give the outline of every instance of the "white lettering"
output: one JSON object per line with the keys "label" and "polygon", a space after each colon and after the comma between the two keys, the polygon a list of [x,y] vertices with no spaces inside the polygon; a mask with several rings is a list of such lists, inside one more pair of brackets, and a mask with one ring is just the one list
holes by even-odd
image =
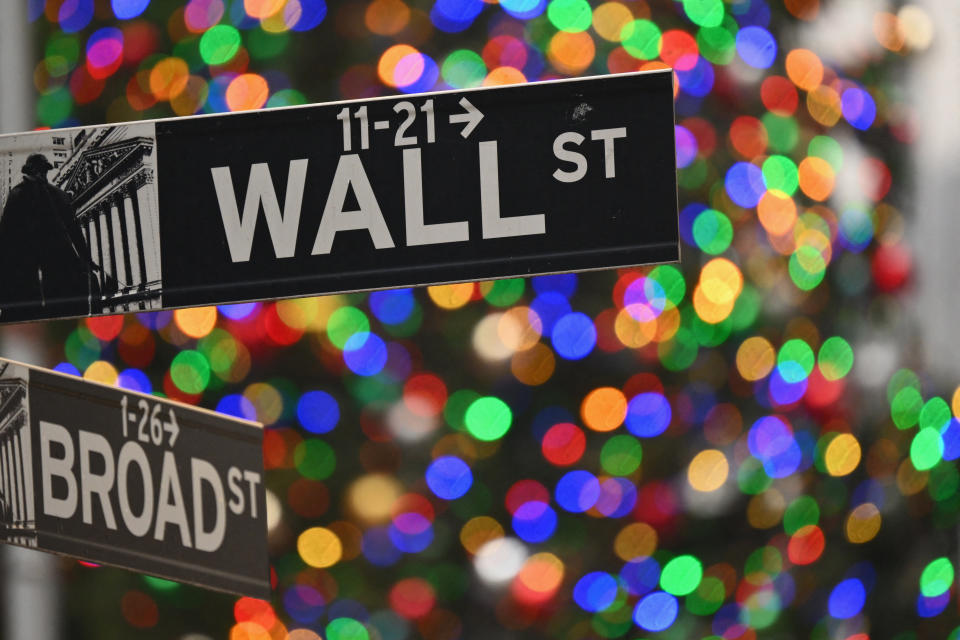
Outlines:
{"label": "white lettering", "polygon": [[[117,478],[118,500],[122,518],[128,530],[136,537],[143,537],[149,530],[153,515],[154,502],[153,491],[153,482],[149,462],[141,445],[135,441],[130,440],[123,445],[118,456],[117,467]],[[131,463],[135,463],[139,470],[142,480],[144,495],[143,509],[139,515],[134,515],[130,502],[128,492],[128,471]]]}
{"label": "white lettering", "polygon": [[[184,546],[188,547],[192,546],[184,500],[176,465],[176,461],[171,451],[165,451],[161,472],[161,476],[156,515],[156,522],[154,530],[154,539],[164,541],[167,525],[174,524],[179,527],[181,540]],[[170,502],[169,498],[173,498],[173,502]]]}
{"label": "white lettering", "polygon": [[[336,233],[340,231],[366,229],[369,233],[376,249],[393,248],[394,244],[360,158],[355,154],[348,154],[340,157],[324,209],[312,253],[313,255],[330,253]],[[352,187],[360,208],[356,211],[344,211],[345,201],[350,187]]]}
{"label": "white lettering", "polygon": [[[69,432],[62,426],[41,420],[40,424],[42,488],[44,514],[65,519],[71,518],[74,514],[77,506],[77,482],[72,470],[74,459],[74,448]],[[67,486],[67,496],[63,498],[53,497],[52,476],[63,478]],[[51,442],[57,442],[64,447],[64,458],[53,458],[51,452]]]}
{"label": "white lettering", "polygon": [[482,233],[483,239],[540,234],[545,234],[544,214],[538,214],[500,218],[499,174],[497,141],[484,141],[479,143],[480,189]]}
{"label": "white lettering", "polygon": [[410,246],[465,241],[469,240],[469,226],[466,221],[430,224],[424,222],[423,184],[421,154],[421,150],[417,148],[403,150],[403,175],[406,229],[406,245]]}
{"label": "white lettering", "polygon": [[236,467],[231,467],[228,471],[227,477],[229,489],[231,493],[231,498],[228,505],[232,513],[236,515],[242,514],[245,508],[244,495],[239,484],[242,478],[241,470]]}
{"label": "white lettering", "polygon": [[604,144],[604,155],[605,177],[609,179],[615,177],[614,139],[625,138],[627,134],[625,126],[617,128],[594,130],[591,133],[591,140],[602,140]]}
{"label": "white lettering", "polygon": [[[92,505],[92,495],[97,494],[103,512],[105,524],[109,529],[113,530],[117,528],[115,516],[111,505],[109,494],[113,486],[115,478],[115,471],[113,454],[109,441],[100,434],[79,430],[80,467],[81,491],[81,503],[83,522],[87,524],[93,524]],[[100,475],[92,474],[90,467],[90,458],[92,453],[98,454],[104,461],[104,472]]]}
{"label": "white lettering", "polygon": [[587,162],[585,156],[576,151],[566,149],[565,145],[569,143],[579,146],[586,138],[577,132],[564,132],[557,136],[553,144],[553,150],[555,157],[559,160],[572,163],[577,167],[573,170],[565,170],[558,168],[552,174],[557,181],[571,183],[581,180],[587,172]]}
{"label": "white lettering", "polygon": [[[222,483],[214,465],[202,459],[192,458],[191,463],[193,499],[194,535],[195,546],[198,550],[211,552],[217,550],[223,542],[226,530],[226,514],[224,493]],[[208,531],[204,529],[202,486],[205,481],[214,491],[216,516],[212,530]]]}
{"label": "white lettering", "polygon": [[251,166],[242,217],[240,216],[229,167],[213,167],[211,171],[232,262],[249,262],[259,211],[262,206],[277,259],[294,256],[308,163],[307,159],[290,160],[284,208],[281,213],[269,167],[266,163],[256,163]]}
{"label": "white lettering", "polygon": [[254,519],[258,518],[257,513],[256,487],[260,482],[260,474],[246,469],[243,473],[245,479],[249,485],[249,492],[251,512],[251,517]]}

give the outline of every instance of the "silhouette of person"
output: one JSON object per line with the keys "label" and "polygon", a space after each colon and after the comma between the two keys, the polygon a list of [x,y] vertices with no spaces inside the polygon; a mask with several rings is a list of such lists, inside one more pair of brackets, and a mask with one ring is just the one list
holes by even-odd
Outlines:
{"label": "silhouette of person", "polygon": [[101,312],[100,288],[94,273],[100,268],[92,261],[69,195],[47,181],[47,174],[53,167],[43,154],[36,153],[29,156],[22,168],[23,180],[11,189],[0,220],[0,321],[15,321],[35,318],[85,315]]}

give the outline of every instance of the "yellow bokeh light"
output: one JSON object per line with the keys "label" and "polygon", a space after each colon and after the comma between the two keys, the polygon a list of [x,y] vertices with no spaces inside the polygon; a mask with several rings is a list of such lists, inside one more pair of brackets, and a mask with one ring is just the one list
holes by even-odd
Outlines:
{"label": "yellow bokeh light", "polygon": [[530,556],[517,576],[517,580],[532,591],[540,593],[549,593],[558,589],[563,580],[565,570],[563,562],[553,553],[541,552]]}
{"label": "yellow bokeh light", "polygon": [[881,528],[882,518],[877,506],[871,503],[862,503],[851,511],[845,523],[845,533],[847,538],[851,543],[860,544],[868,542],[874,538]]}
{"label": "yellow bokeh light", "polygon": [[853,435],[848,433],[843,433],[832,439],[828,445],[824,454],[824,462],[828,472],[833,476],[844,476],[853,472],[859,464],[861,457],[861,448],[859,443]]}
{"label": "yellow bokeh light", "polygon": [[624,527],[616,536],[614,542],[614,551],[621,560],[628,562],[635,558],[652,556],[657,547],[658,537],[657,531],[647,523],[635,522]]}
{"label": "yellow bokeh light", "polygon": [[397,44],[388,48],[382,55],[378,63],[378,75],[381,81],[389,86],[393,87],[397,87],[397,81],[395,73],[400,62],[406,57],[410,55],[419,53],[417,49],[407,44]]}
{"label": "yellow bokeh light", "polygon": [[794,49],[787,54],[785,64],[788,77],[797,87],[807,91],[815,90],[820,84],[823,78],[823,66],[818,56],[813,52],[807,49]]}
{"label": "yellow bokeh light", "polygon": [[522,71],[510,66],[502,66],[491,70],[482,83],[483,86],[500,86],[504,85],[525,83],[527,81]]}
{"label": "yellow bokeh light", "polygon": [[253,383],[244,390],[243,396],[252,403],[256,411],[257,419],[267,425],[275,423],[279,418],[283,411],[283,398],[279,391],[271,385],[264,383]]}
{"label": "yellow bokeh light", "polygon": [[694,290],[693,297],[693,301],[694,309],[699,317],[705,322],[711,324],[717,324],[728,318],[734,307],[735,300],[731,300],[723,303],[718,303],[712,300],[703,284],[698,284]]}
{"label": "yellow bokeh light", "polygon": [[287,0],[243,0],[244,8],[246,12],[250,17],[262,20],[268,18],[283,9]]}
{"label": "yellow bokeh light", "polygon": [[688,468],[688,481],[695,490],[702,492],[711,492],[720,488],[727,480],[729,473],[729,464],[725,455],[717,449],[708,449],[697,454],[691,462]]}
{"label": "yellow bokeh light", "polygon": [[741,343],[736,355],[736,362],[737,370],[744,379],[750,381],[755,381],[765,378],[772,370],[775,365],[776,353],[772,345],[767,339],[760,336],[753,336]]}
{"label": "yellow bokeh light", "polygon": [[339,537],[332,531],[323,527],[312,527],[302,532],[298,538],[297,545],[298,553],[305,563],[316,568],[326,568],[334,565],[341,559],[343,550]]}
{"label": "yellow bokeh light", "polygon": [[820,85],[808,93],[806,101],[807,109],[810,114],[816,121],[825,126],[832,127],[838,122],[842,114],[840,95],[831,87],[824,85]]}
{"label": "yellow bokeh light", "polygon": [[797,219],[796,203],[791,197],[775,189],[766,191],[761,198],[757,206],[758,219],[767,232],[777,236],[781,236],[791,231]]}
{"label": "yellow bokeh light", "polygon": [[149,78],[150,89],[157,100],[167,101],[179,95],[186,87],[190,77],[188,64],[182,59],[177,57],[169,57],[161,60],[152,68]]}
{"label": "yellow bokeh light", "polygon": [[614,1],[601,4],[593,10],[592,24],[597,34],[604,39],[611,42],[620,42],[620,35],[625,25],[635,19],[632,13],[626,5]]}
{"label": "yellow bokeh light", "polygon": [[771,488],[755,496],[748,502],[747,515],[750,525],[757,529],[769,529],[779,524],[786,507],[785,499],[779,491]]}
{"label": "yellow bokeh light", "polygon": [[391,519],[393,506],[404,490],[399,482],[391,475],[376,473],[362,476],[355,481],[347,490],[347,501],[352,511],[360,521],[366,524],[383,524]]}
{"label": "yellow bokeh light", "polygon": [[655,337],[657,330],[657,319],[653,312],[647,305],[639,304],[634,304],[619,310],[614,322],[614,332],[621,343],[628,348],[640,348],[650,343]]}
{"label": "yellow bokeh light", "polygon": [[542,343],[536,343],[532,349],[516,352],[511,359],[511,372],[520,382],[529,386],[535,386],[543,384],[553,375],[556,364],[555,357],[552,350]]}
{"label": "yellow bokeh light", "polygon": [[506,311],[499,319],[497,330],[500,341],[508,348],[514,351],[523,351],[531,348],[537,344],[542,334],[542,322],[536,312],[525,306],[517,306]]}
{"label": "yellow bokeh light", "polygon": [[714,258],[702,267],[700,278],[700,284],[707,299],[715,305],[732,305],[742,290],[743,278],[741,271],[734,263],[725,258]]}
{"label": "yellow bokeh light", "polygon": [[593,38],[586,32],[571,33],[564,31],[558,31],[551,39],[547,47],[547,57],[553,66],[562,73],[573,75],[581,73],[593,62],[596,50]]}
{"label": "yellow bokeh light", "polygon": [[951,399],[951,405],[952,411],[955,417],[960,417],[960,385],[954,392]]}
{"label": "yellow bokeh light", "polygon": [[467,521],[461,529],[460,534],[460,540],[462,545],[469,553],[474,554],[489,541],[504,537],[504,529],[496,520],[488,516],[478,516]]}
{"label": "yellow bokeh light", "polygon": [[622,391],[612,387],[600,387],[587,394],[581,405],[581,416],[586,426],[595,431],[603,432],[612,431],[621,425],[626,417],[627,407],[627,401]]}
{"label": "yellow bokeh light", "polygon": [[799,185],[804,194],[814,200],[821,201],[826,200],[832,192],[835,184],[835,172],[827,161],[818,157],[810,156],[802,160],[798,168]]}
{"label": "yellow bokeh light", "polygon": [[118,378],[118,372],[115,366],[109,362],[101,360],[97,360],[88,366],[83,375],[83,379],[110,385],[116,385]]}
{"label": "yellow bokeh light", "polygon": [[229,636],[230,640],[272,640],[270,633],[259,624],[252,621],[244,621],[238,623],[232,627]]}
{"label": "yellow bokeh light", "polygon": [[436,305],[444,309],[450,310],[462,307],[468,303],[473,296],[475,288],[475,283],[459,283],[455,284],[437,285],[428,287],[427,291],[430,298]]}
{"label": "yellow bokeh light", "polygon": [[217,321],[217,309],[214,305],[213,306],[199,307],[174,310],[174,321],[179,329],[186,335],[192,338],[198,339],[207,336],[213,329]]}
{"label": "yellow bokeh light", "polygon": [[405,28],[410,21],[410,8],[401,0],[375,0],[367,6],[364,17],[365,24],[370,31],[376,34],[386,36],[396,34]]}

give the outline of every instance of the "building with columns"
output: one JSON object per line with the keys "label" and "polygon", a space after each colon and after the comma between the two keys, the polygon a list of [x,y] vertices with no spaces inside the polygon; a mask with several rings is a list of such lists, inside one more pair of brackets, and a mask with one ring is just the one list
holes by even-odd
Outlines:
{"label": "building with columns", "polygon": [[23,377],[15,376],[7,377],[7,368],[15,365],[3,363],[0,373],[0,492],[4,504],[0,512],[0,538],[16,544],[35,546],[36,542],[33,468],[31,433],[27,401],[27,370],[23,370]]}
{"label": "building with columns", "polygon": [[102,267],[99,275],[104,313],[125,312],[160,308],[162,289],[158,206],[155,181],[155,141],[152,124],[134,124],[82,130],[73,134],[70,157],[57,171],[51,181],[71,196],[79,224],[84,232],[93,262]]}

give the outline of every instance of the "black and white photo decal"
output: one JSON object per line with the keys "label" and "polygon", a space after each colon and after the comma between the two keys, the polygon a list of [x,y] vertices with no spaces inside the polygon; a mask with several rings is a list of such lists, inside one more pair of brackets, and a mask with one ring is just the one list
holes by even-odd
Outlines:
{"label": "black and white photo decal", "polygon": [[0,360],[0,541],[31,547],[37,546],[34,489],[33,457],[28,398],[29,371],[26,367]]}
{"label": "black and white photo decal", "polygon": [[0,322],[154,309],[160,308],[162,287],[159,215],[156,179],[156,140],[153,122],[47,131],[0,137]]}

